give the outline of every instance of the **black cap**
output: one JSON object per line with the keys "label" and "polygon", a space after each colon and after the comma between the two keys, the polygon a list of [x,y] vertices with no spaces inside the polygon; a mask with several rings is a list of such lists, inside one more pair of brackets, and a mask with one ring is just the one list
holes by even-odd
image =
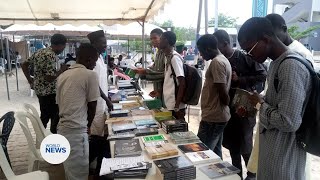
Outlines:
{"label": "black cap", "polygon": [[103,30],[99,30],[99,31],[92,32],[87,35],[87,36],[91,43],[97,41],[99,38],[104,37],[104,31]]}

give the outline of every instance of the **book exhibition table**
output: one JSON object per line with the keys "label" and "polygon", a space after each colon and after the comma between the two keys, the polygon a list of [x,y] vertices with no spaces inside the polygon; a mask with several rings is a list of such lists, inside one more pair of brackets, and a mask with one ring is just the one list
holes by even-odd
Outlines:
{"label": "book exhibition table", "polygon": [[[152,162],[152,169],[151,167],[145,179],[150,180],[158,180],[162,179],[162,177],[157,169],[156,165],[153,162],[154,160],[167,159],[173,157],[181,156],[185,156],[178,148],[177,145],[172,142],[170,138],[169,134],[164,133],[164,132],[160,127],[159,129],[159,134],[162,134],[169,140],[167,141],[173,145],[177,148],[179,153],[177,156],[172,156],[164,158],[154,159],[149,158],[149,157],[145,150],[144,145],[142,142],[141,137],[134,137],[139,139],[140,145],[143,151],[142,152],[143,157],[144,155],[144,160],[148,162]],[[113,134],[111,125],[112,123],[113,122],[127,120],[136,120],[149,119],[154,117],[151,115],[144,115],[142,116],[133,116],[118,118],[111,118],[110,120],[106,120],[106,124],[108,124],[108,128],[109,134]],[[210,178],[203,173],[199,168],[206,165],[210,164],[215,162],[210,162],[212,163],[208,163],[197,165],[195,165],[196,169],[196,179],[199,180],[209,180]],[[219,178],[215,178],[218,180],[240,180],[241,178],[236,174],[232,175],[231,175]],[[116,141],[112,140],[110,142],[110,146],[111,156],[114,157],[114,146],[115,142]],[[131,178],[127,180],[139,180],[137,179]],[[124,177],[120,179],[124,180]]]}

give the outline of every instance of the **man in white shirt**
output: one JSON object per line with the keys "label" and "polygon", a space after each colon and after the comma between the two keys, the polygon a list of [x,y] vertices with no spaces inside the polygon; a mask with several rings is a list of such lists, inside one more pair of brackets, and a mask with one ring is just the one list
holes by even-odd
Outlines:
{"label": "man in white shirt", "polygon": [[179,53],[178,53],[173,49],[176,42],[176,36],[173,32],[169,31],[163,33],[161,37],[160,42],[159,48],[164,52],[166,57],[165,64],[165,73],[163,88],[163,96],[165,105],[167,109],[173,112],[173,116],[178,119],[184,119],[186,104],[182,103],[182,99],[184,95],[185,87],[185,77],[183,67],[183,63],[182,58]]}
{"label": "man in white shirt", "polygon": [[106,45],[106,39],[104,35],[104,30],[99,30],[101,31],[96,31],[91,33],[87,35],[90,42],[97,50],[99,54],[99,56],[94,71],[98,74],[101,96],[98,100],[97,105],[96,115],[93,122],[91,129],[91,135],[95,135],[102,136],[104,135],[104,126],[106,118],[105,113],[108,105],[109,109],[112,109],[112,104],[108,97],[107,98],[108,92],[107,70],[107,66],[104,62],[104,60],[101,54],[106,51],[105,50],[107,46]]}
{"label": "man in white shirt", "polygon": [[279,39],[291,50],[297,53],[311,62],[313,66],[314,62],[313,57],[310,51],[302,44],[299,41],[295,40],[288,34],[287,29],[286,23],[282,16],[278,14],[270,14],[265,17],[271,22],[274,32]]}
{"label": "man in white shirt", "polygon": [[70,154],[67,160],[63,163],[65,171],[66,179],[71,180],[87,180],[89,173],[89,153],[88,130],[90,127],[94,117],[96,109],[97,101],[100,96],[98,78],[96,73],[92,71],[96,63],[98,56],[96,49],[91,44],[84,44],[80,46],[77,58],[77,63],[73,65],[65,72],[58,77],[57,84],[57,89],[56,100],[59,107],[59,114],[60,120],[58,126],[58,133],[66,137],[70,144],[71,150]]}

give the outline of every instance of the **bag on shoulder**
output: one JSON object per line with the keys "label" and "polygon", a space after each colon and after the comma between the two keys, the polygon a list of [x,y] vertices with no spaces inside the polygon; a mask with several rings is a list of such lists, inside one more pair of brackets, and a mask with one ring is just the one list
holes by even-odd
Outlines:
{"label": "bag on shoulder", "polygon": [[[300,147],[309,153],[320,157],[320,145],[319,141],[320,137],[320,74],[315,72],[311,64],[306,61],[308,60],[302,60],[303,57],[289,56],[284,59],[280,64],[287,59],[294,59],[306,66],[311,75],[312,83],[312,87],[310,95],[307,103],[305,109],[302,120],[302,123],[296,133],[296,137],[299,148]],[[274,78],[274,85],[277,90],[278,83],[279,83],[277,78]]]}
{"label": "bag on shoulder", "polygon": [[[186,64],[183,64],[183,68],[185,77],[185,90],[183,99],[182,102],[188,105],[196,105],[199,103],[199,99],[201,94],[202,86],[202,79],[197,69]],[[178,86],[175,73],[173,68],[171,64],[171,66],[172,74],[175,86],[176,94],[177,96]],[[180,56],[178,57],[183,61]]]}

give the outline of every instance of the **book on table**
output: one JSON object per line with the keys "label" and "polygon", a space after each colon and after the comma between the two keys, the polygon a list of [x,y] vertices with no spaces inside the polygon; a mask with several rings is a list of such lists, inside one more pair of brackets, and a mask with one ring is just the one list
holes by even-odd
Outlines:
{"label": "book on table", "polygon": [[134,132],[136,136],[142,136],[153,135],[158,134],[158,129],[156,128],[145,128],[143,129],[135,129]]}
{"label": "book on table", "polygon": [[135,137],[135,134],[132,130],[131,132],[127,132],[114,134],[110,134],[107,138],[109,140],[114,140],[127,139],[131,139]]}
{"label": "book on table", "polygon": [[226,162],[218,162],[220,163],[216,163],[204,166],[199,168],[201,171],[211,179],[219,178],[220,177],[227,176],[235,174],[240,173],[240,170],[237,168],[231,165],[230,163]]}
{"label": "book on table", "polygon": [[112,129],[114,133],[121,133],[131,131],[135,129],[136,129],[136,125],[131,121],[120,121],[118,122],[113,122],[112,125]]}
{"label": "book on table", "polygon": [[184,180],[195,179],[196,177],[196,169],[195,167],[189,160],[182,156],[178,156],[180,157],[175,157],[167,159],[159,160],[154,161],[154,162],[157,167],[157,171],[161,173],[160,174],[164,180],[179,179]]}
{"label": "book on table", "polygon": [[161,144],[154,146],[149,146],[145,147],[145,149],[147,153],[151,159],[155,159],[168,157],[178,155],[178,150],[172,144],[168,143],[163,143],[165,144]]}
{"label": "book on table", "polygon": [[146,147],[159,145],[168,143],[168,140],[163,136],[165,135],[159,134],[155,135],[153,135],[141,137],[142,139],[142,141],[145,146]]}
{"label": "book on table", "polygon": [[110,116],[111,118],[116,117],[127,117],[129,113],[129,111],[127,110],[113,110],[115,111],[110,111]]}
{"label": "book on table", "polygon": [[166,120],[161,122],[161,126],[165,133],[168,134],[174,132],[183,132],[188,131],[188,123],[185,121],[180,119],[178,120],[179,119],[176,119],[172,120]]}
{"label": "book on table", "polygon": [[193,164],[199,164],[212,162],[216,162],[221,160],[219,156],[217,155],[211,150],[202,143],[195,143],[191,144],[179,145],[178,147],[186,156]]}
{"label": "book on table", "polygon": [[132,139],[128,140],[116,140],[114,146],[114,153],[115,157],[125,157],[136,156],[140,156],[142,152],[142,150],[140,144],[139,139]]}
{"label": "book on table", "polygon": [[198,136],[196,136],[193,132],[189,131],[185,132],[176,132],[170,133],[170,137],[173,142],[173,143],[178,144],[179,144],[196,143],[201,142]]}
{"label": "book on table", "polygon": [[254,105],[251,104],[249,100],[249,95],[250,97],[252,93],[251,93],[248,91],[242,89],[236,88],[235,90],[235,94],[231,104],[231,108],[233,109],[240,114],[245,117],[255,117],[257,112],[257,111]]}
{"label": "book on table", "polygon": [[158,126],[157,122],[153,119],[145,119],[143,120],[135,120],[134,123],[136,124],[137,128],[137,129],[150,128],[158,128]]}

